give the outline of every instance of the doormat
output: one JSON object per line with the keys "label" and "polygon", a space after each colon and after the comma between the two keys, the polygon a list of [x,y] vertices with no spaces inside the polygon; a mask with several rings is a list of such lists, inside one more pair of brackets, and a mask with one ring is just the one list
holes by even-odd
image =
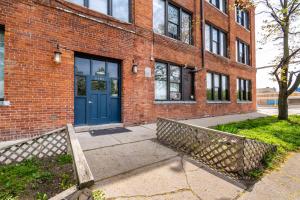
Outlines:
{"label": "doormat", "polygon": [[121,127],[115,127],[117,128],[104,129],[98,130],[94,130],[90,131],[91,136],[95,136],[106,135],[115,134],[128,132],[132,132],[131,130]]}

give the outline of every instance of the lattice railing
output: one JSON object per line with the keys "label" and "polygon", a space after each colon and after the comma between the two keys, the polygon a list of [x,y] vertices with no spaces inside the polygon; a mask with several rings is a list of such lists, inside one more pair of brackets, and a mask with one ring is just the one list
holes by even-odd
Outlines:
{"label": "lattice railing", "polygon": [[68,149],[67,132],[66,128],[61,128],[43,135],[35,137],[25,141],[0,149],[0,164],[7,164],[19,162],[34,157],[41,158],[54,156],[62,154],[67,153]]}
{"label": "lattice railing", "polygon": [[244,137],[207,128],[190,125],[172,120],[159,118],[157,122],[157,137],[159,141],[191,156],[195,159],[207,165],[220,172],[230,175],[231,177],[238,178],[245,175],[245,173],[259,167],[262,159],[265,155],[268,152],[275,149],[274,145],[267,144],[253,140],[249,140]]}

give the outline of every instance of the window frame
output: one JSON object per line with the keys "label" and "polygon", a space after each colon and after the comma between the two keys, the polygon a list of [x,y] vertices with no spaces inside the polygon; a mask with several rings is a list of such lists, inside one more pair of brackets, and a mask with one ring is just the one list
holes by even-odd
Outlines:
{"label": "window frame", "polygon": [[[251,52],[250,45],[247,43],[238,38],[236,40],[236,60],[239,64],[240,63],[250,66],[251,64]],[[242,52],[240,50],[240,44],[242,47]],[[239,55],[242,53],[242,57]]]}
{"label": "window frame", "polygon": [[[230,102],[231,98],[230,93],[230,76],[226,74],[211,71],[207,71],[206,74],[206,98],[207,102]],[[210,74],[211,76],[211,86],[210,90],[211,94],[211,99],[209,99],[207,93],[208,90],[207,85],[208,87],[207,80],[207,75]],[[218,76],[219,78],[219,86],[217,87],[215,87],[215,76]],[[227,85],[227,87],[224,87],[223,84],[223,80],[222,82],[223,77],[226,77]],[[223,93],[223,89],[227,90],[227,93],[225,98],[223,98],[222,91]],[[217,100],[215,97],[215,88],[218,88],[218,95]]]}
{"label": "window frame", "polygon": [[[238,77],[237,80],[237,101],[240,102],[252,102],[252,80],[248,79],[246,79]],[[248,82],[248,87],[246,87],[247,85]]]}
{"label": "window frame", "polygon": [[[193,13],[187,9],[169,0],[164,0],[164,4],[165,8],[164,10],[165,12],[163,18],[164,16],[164,31],[163,35],[180,41],[186,44],[193,45],[193,28],[192,23],[193,17]],[[169,22],[170,24],[169,17],[169,6],[176,8],[179,12],[178,19],[178,26],[177,24],[178,30],[178,34],[177,38],[175,38],[169,35]],[[182,13],[184,13],[190,16],[189,27],[190,27],[189,34],[189,43],[184,42],[182,36]],[[154,25],[153,28],[154,33],[160,34],[161,33],[157,33],[154,29]],[[173,24],[175,23],[170,22]],[[154,5],[153,3],[152,5]],[[153,14],[154,16],[154,13]],[[154,24],[154,21],[153,22]]]}
{"label": "window frame", "polygon": [[[192,86],[191,92],[193,93],[194,99],[186,100],[184,98],[184,91],[183,84],[184,86],[183,80],[184,82],[183,75],[183,70],[186,69],[193,70],[189,67],[186,67],[186,68],[181,65],[172,62],[168,62],[160,60],[155,60],[155,66],[154,66],[156,69],[156,64],[158,63],[166,65],[166,76],[167,74],[166,81],[166,99],[156,99],[155,94],[154,96],[154,100],[158,102],[164,102],[169,101],[173,102],[190,101],[196,101],[195,96],[195,76],[192,77],[192,83],[191,88]],[[171,70],[169,69],[173,66],[178,67],[180,70],[180,83],[175,82],[177,83],[175,84],[179,84],[179,88],[180,98],[179,100],[173,100],[170,98],[171,90],[170,85],[171,87],[171,83],[173,83],[170,79],[171,75],[170,77]],[[156,82],[156,78],[155,71],[154,69],[154,83]],[[154,95],[156,92],[155,83],[154,86]]]}
{"label": "window frame", "polygon": [[209,3],[216,8],[222,12],[222,13],[227,14],[228,12],[228,7],[227,9],[228,5],[228,4],[227,0],[223,0],[223,5],[225,10],[223,11],[221,8],[220,0],[215,0],[216,2],[216,6],[212,1],[214,0],[208,0]]}
{"label": "window frame", "polygon": [[[115,17],[114,15],[113,17],[113,1],[115,0],[106,0],[107,2],[107,13],[105,13],[95,10],[90,7],[90,0],[83,0],[83,5],[80,6],[83,6],[89,9],[102,14],[110,16],[118,20],[123,22],[132,23],[132,0],[128,0],[128,21],[124,21]],[[73,3],[75,2],[71,2],[73,1],[71,0],[68,1]],[[81,4],[77,4],[75,5],[79,5]]]}
{"label": "window frame", "polygon": [[[207,48],[207,43],[205,46],[205,50],[217,55],[227,58],[228,58],[228,33],[222,29],[208,22],[206,22],[205,25],[205,29],[206,29],[208,25],[209,29],[209,51]],[[213,42],[214,44],[213,35],[213,31],[216,30],[217,32],[217,53],[213,52]],[[225,37],[225,38],[223,46],[223,53],[224,55],[221,54],[221,37],[223,33]],[[205,35],[205,43],[206,41],[207,35],[206,37]],[[206,35],[206,30],[204,32]]]}
{"label": "window frame", "polygon": [[250,19],[250,13],[249,11],[238,6],[235,7],[236,23],[243,27],[247,30],[250,31],[250,22],[251,24]]}

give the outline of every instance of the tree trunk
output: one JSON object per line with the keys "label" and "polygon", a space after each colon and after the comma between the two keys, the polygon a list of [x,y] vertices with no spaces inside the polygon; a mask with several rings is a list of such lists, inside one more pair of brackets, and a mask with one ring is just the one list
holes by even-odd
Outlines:
{"label": "tree trunk", "polygon": [[281,88],[279,92],[278,105],[278,119],[281,120],[287,120],[288,118],[288,97],[286,93],[287,92],[282,89]]}

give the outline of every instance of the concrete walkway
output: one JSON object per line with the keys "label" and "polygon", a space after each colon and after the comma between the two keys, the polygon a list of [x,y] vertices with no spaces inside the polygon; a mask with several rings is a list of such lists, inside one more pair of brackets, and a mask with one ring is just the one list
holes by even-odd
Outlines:
{"label": "concrete walkway", "polygon": [[[77,134],[85,155],[96,181],[92,189],[100,189],[105,192],[107,199],[134,200],[138,199],[155,200],[163,200],[167,199],[180,200],[192,200],[196,199],[209,200],[218,200],[241,199],[246,200],[263,199],[300,199],[300,177],[299,173],[300,159],[300,154],[294,154],[280,171],[273,172],[265,177],[261,182],[257,183],[251,192],[247,191],[240,185],[212,172],[204,166],[195,162],[160,144],[156,141],[155,128],[155,124],[135,127],[128,127],[129,132],[108,135],[92,136],[87,132]],[[250,113],[241,115],[234,115],[193,120],[188,120],[185,122],[205,126],[213,126],[222,123],[224,123],[265,116],[259,113]]]}

